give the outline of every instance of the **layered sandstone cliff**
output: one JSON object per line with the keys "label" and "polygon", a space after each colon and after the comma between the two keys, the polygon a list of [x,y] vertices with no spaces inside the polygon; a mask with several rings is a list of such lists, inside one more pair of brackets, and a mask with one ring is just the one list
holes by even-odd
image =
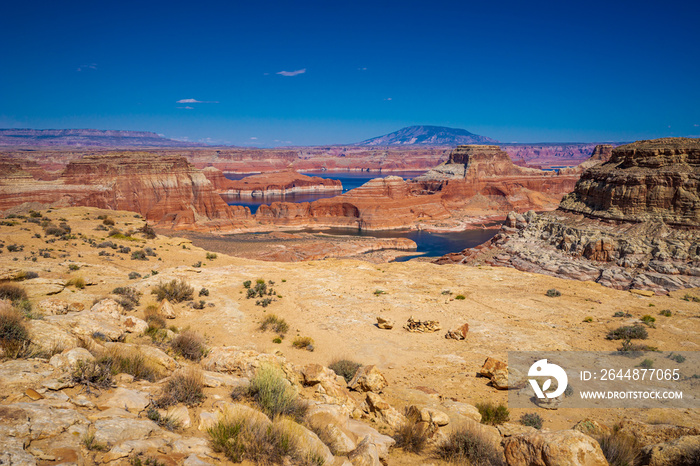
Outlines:
{"label": "layered sandstone cliff", "polygon": [[165,157],[144,153],[118,153],[102,155],[88,156],[70,163],[56,181],[43,181],[27,176],[28,172],[15,170],[14,176],[0,178],[0,211],[26,203],[35,203],[50,206],[86,206],[138,212],[150,221],[177,228],[197,227],[230,229],[237,223],[249,217],[249,209],[241,207],[229,207],[214,190],[213,186],[206,177],[183,157],[177,156]]}
{"label": "layered sandstone cliff", "polygon": [[221,171],[212,167],[208,167],[202,172],[212,183],[218,193],[229,196],[248,197],[263,197],[273,195],[283,195],[293,193],[332,192],[342,193],[342,184],[339,180],[327,179],[300,174],[293,170],[286,170],[262,173],[257,175],[251,175],[239,180],[228,180]]}
{"label": "layered sandstone cliff", "polygon": [[523,215],[510,214],[501,232],[485,245],[440,258],[439,263],[481,263],[514,267],[523,270],[582,280],[592,280],[618,289],[641,288],[663,293],[680,288],[700,286],[700,210],[698,177],[700,173],[700,139],[669,138],[649,141],[641,141],[614,149],[609,162],[587,169],[572,193],[563,199],[557,211],[538,215],[533,212]]}

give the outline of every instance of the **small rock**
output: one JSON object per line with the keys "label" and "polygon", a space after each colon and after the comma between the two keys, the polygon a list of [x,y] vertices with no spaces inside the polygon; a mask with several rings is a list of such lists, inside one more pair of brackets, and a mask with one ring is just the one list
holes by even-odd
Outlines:
{"label": "small rock", "polygon": [[394,322],[390,320],[384,318],[380,316],[377,316],[377,327],[381,329],[387,329],[389,330],[393,328],[394,324]]}
{"label": "small rock", "polygon": [[352,380],[349,382],[348,387],[356,391],[380,393],[388,384],[387,380],[381,372],[377,369],[375,365],[370,365],[364,366],[358,369]]}
{"label": "small rock", "polygon": [[414,320],[413,317],[410,317],[404,327],[407,331],[417,333],[427,333],[439,331],[441,328],[439,322],[435,321],[424,321]]}
{"label": "small rock", "polygon": [[148,394],[134,390],[118,387],[110,398],[98,405],[99,409],[116,408],[126,409],[127,411],[137,413],[143,411],[150,403]]}
{"label": "small rock", "polygon": [[470,324],[466,323],[454,330],[448,330],[445,336],[446,339],[465,340],[467,336],[469,329],[469,325]]}
{"label": "small rock", "polygon": [[29,388],[25,391],[25,395],[27,396],[34,401],[39,400],[44,398],[44,396],[39,393],[35,390],[31,388]]}
{"label": "small rock", "polygon": [[593,466],[608,466],[607,462],[599,444],[592,438],[575,430],[563,430],[565,431],[545,432],[540,431],[508,437],[503,441],[505,457],[509,466],[550,465]]}
{"label": "small rock", "polygon": [[354,450],[348,454],[348,458],[353,466],[383,466],[379,458],[377,446],[372,441],[371,437],[368,435],[359,443],[355,450]]}
{"label": "small rock", "polygon": [[172,305],[168,300],[164,298],[160,304],[157,312],[167,319],[175,319],[176,315],[175,311]]}

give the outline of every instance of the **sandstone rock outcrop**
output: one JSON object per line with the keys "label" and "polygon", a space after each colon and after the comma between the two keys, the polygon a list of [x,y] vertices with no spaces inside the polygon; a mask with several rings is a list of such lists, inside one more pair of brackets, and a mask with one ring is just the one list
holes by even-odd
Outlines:
{"label": "sandstone rock outcrop", "polygon": [[499,234],[483,245],[441,258],[437,263],[483,263],[568,278],[594,281],[613,288],[650,290],[661,293],[683,288],[700,286],[700,178],[700,139],[675,138],[640,142],[615,148],[609,161],[585,171],[574,191],[563,199],[558,210],[548,213],[509,214]]}
{"label": "sandstone rock outcrop", "polygon": [[26,203],[36,203],[47,206],[86,206],[118,210],[128,210],[140,213],[149,221],[176,228],[196,227],[209,228],[232,228],[235,223],[246,219],[249,215],[249,209],[241,207],[229,207],[217,193],[202,172],[196,169],[183,157],[175,156],[165,157],[136,152],[132,153],[115,153],[87,156],[69,163],[59,178],[53,181],[44,181],[35,179],[16,164],[5,163],[2,168],[9,173],[0,182],[0,211]]}
{"label": "sandstone rock outcrop", "polygon": [[537,432],[507,437],[504,441],[504,448],[506,460],[509,466],[534,466],[557,465],[582,466],[607,466],[608,463],[598,443],[593,438],[573,430],[550,432]]}
{"label": "sandstone rock outcrop", "polygon": [[293,170],[284,170],[251,175],[239,180],[228,180],[219,169],[208,167],[201,171],[212,183],[218,193],[228,196],[259,198],[271,195],[279,195],[295,193],[316,192],[342,192],[342,183],[338,180],[329,179],[301,174]]}

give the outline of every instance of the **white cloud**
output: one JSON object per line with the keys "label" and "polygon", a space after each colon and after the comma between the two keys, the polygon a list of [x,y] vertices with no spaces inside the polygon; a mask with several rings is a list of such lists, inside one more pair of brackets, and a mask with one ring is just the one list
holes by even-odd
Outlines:
{"label": "white cloud", "polygon": [[255,137],[250,137],[251,140],[256,140],[259,138]]}
{"label": "white cloud", "polygon": [[86,70],[96,70],[97,68],[97,64],[93,63],[92,64],[80,65],[77,69],[78,73],[79,72]]}
{"label": "white cloud", "polygon": [[190,110],[195,108],[194,107],[188,106],[184,106],[180,107],[176,107],[179,109],[186,109]]}
{"label": "white cloud", "polygon": [[361,71],[365,71],[368,69],[365,67],[361,67],[357,69]]}
{"label": "white cloud", "polygon": [[695,124],[692,126],[696,127],[700,127],[700,124]]}
{"label": "white cloud", "polygon": [[288,77],[306,73],[306,68],[305,68],[293,71],[281,71],[276,73],[276,74]]}
{"label": "white cloud", "polygon": [[388,98],[383,99],[386,101],[392,101],[392,98],[390,97]]}
{"label": "white cloud", "polygon": [[175,102],[178,103],[182,103],[180,104],[189,103],[193,104],[196,103],[220,103],[217,101],[199,101],[195,99],[189,98],[187,99],[182,99]]}

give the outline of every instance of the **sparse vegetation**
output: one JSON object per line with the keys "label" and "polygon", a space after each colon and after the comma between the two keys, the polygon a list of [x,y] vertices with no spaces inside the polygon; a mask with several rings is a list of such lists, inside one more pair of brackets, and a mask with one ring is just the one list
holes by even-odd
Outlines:
{"label": "sparse vegetation", "polygon": [[88,451],[105,451],[108,449],[106,445],[96,441],[94,432],[88,431],[83,437],[82,442],[85,447]]}
{"label": "sparse vegetation", "polygon": [[630,339],[626,339],[622,344],[622,346],[617,351],[629,353],[634,357],[634,353],[649,351],[657,351],[656,347],[641,344],[637,344],[633,343]]}
{"label": "sparse vegetation", "polygon": [[206,288],[201,288],[198,294],[198,296],[209,296],[209,290]]}
{"label": "sparse vegetation", "polygon": [[649,369],[653,367],[654,362],[652,359],[646,358],[640,363],[638,367]]}
{"label": "sparse vegetation", "polygon": [[606,338],[610,340],[620,340],[643,339],[648,339],[648,334],[647,330],[643,327],[639,325],[635,325],[633,326],[622,326],[616,329],[612,330],[607,334]]}
{"label": "sparse vegetation", "polygon": [[289,329],[289,326],[284,319],[280,318],[272,313],[264,319],[259,326],[259,330],[263,331],[272,330],[280,335],[284,335]]}
{"label": "sparse vegetation", "polygon": [[695,296],[688,293],[686,293],[682,299],[686,301],[693,302],[700,302],[700,297]]}
{"label": "sparse vegetation", "polygon": [[274,366],[267,364],[260,367],[252,378],[248,390],[248,395],[251,396],[265,414],[272,419],[280,415],[286,415],[298,421],[303,420],[308,409],[308,405],[298,395],[292,386],[285,378],[281,370]]}
{"label": "sparse vegetation", "polygon": [[346,359],[339,359],[332,362],[328,367],[332,370],[338,375],[342,376],[348,383],[352,380],[357,371],[362,365],[354,361]]}
{"label": "sparse vegetation", "polygon": [[89,394],[93,388],[109,388],[112,383],[112,375],[111,364],[108,364],[106,360],[100,362],[96,361],[78,360],[71,374],[72,382],[83,385]]}
{"label": "sparse vegetation", "polygon": [[619,432],[614,432],[610,434],[601,436],[596,438],[605,457],[611,466],[632,466],[637,464],[641,453],[641,446],[637,440],[632,436],[626,435]]}
{"label": "sparse vegetation", "polygon": [[22,300],[27,300],[27,294],[25,290],[22,286],[9,283],[0,283],[0,299],[6,299],[16,303]]}
{"label": "sparse vegetation", "polygon": [[675,353],[671,353],[666,357],[678,363],[682,363],[685,362],[686,358],[683,355]]}
{"label": "sparse vegetation", "polygon": [[27,350],[30,344],[30,335],[25,323],[25,318],[19,310],[14,307],[0,304],[0,347],[4,356],[10,358],[17,358],[22,356]]}
{"label": "sparse vegetation", "polygon": [[309,351],[313,351],[314,349],[313,343],[315,342],[309,337],[297,337],[293,340],[292,345],[296,348],[301,349],[305,349]]}
{"label": "sparse vegetation", "polygon": [[155,401],[155,405],[160,408],[164,408],[179,403],[183,403],[189,406],[193,406],[204,400],[202,373],[199,369],[191,368],[174,375],[168,380],[163,389],[161,396]]}
{"label": "sparse vegetation", "polygon": [[590,316],[588,316],[583,319],[583,322],[588,323],[589,323],[593,322],[593,318]]}
{"label": "sparse vegetation", "polygon": [[137,272],[133,271],[129,273],[128,276],[129,279],[132,280],[136,279],[141,278],[141,274]]}
{"label": "sparse vegetation", "polygon": [[157,409],[150,407],[147,411],[147,418],[153,421],[160,426],[170,431],[174,431],[180,427],[180,422],[172,416],[167,415],[161,415]]}
{"label": "sparse vegetation", "polygon": [[173,280],[167,283],[160,283],[153,288],[152,293],[156,296],[159,301],[166,299],[172,303],[177,303],[188,300],[191,300],[193,296],[194,290],[189,284],[182,279],[176,279],[178,280]]}
{"label": "sparse vegetation", "polygon": [[380,289],[376,289],[374,292],[375,297],[376,296],[379,296],[383,294],[386,294],[386,291]]}
{"label": "sparse vegetation", "polygon": [[667,317],[671,317],[672,315],[672,311],[668,310],[663,310],[659,312],[659,315]]}
{"label": "sparse vegetation", "polygon": [[155,239],[157,235],[156,234],[155,230],[151,226],[146,223],[142,227],[137,230],[137,232],[142,233],[145,237],[147,239]]}
{"label": "sparse vegetation", "polygon": [[650,315],[645,315],[640,318],[641,322],[650,327],[654,327],[654,323],[656,320],[656,318]]}
{"label": "sparse vegetation", "polygon": [[613,316],[614,317],[632,317],[632,314],[628,313],[630,312],[620,311],[616,311]]}
{"label": "sparse vegetation", "polygon": [[547,289],[546,296],[549,297],[559,297],[561,296],[561,292],[556,289],[549,289],[548,291]]}
{"label": "sparse vegetation", "polygon": [[455,298],[457,300],[464,300],[467,298],[463,295],[459,294],[460,295],[456,295]]}
{"label": "sparse vegetation", "polygon": [[535,413],[527,413],[522,415],[519,421],[523,425],[532,427],[538,430],[542,428],[543,424],[543,419],[539,414]]}
{"label": "sparse vegetation", "polygon": [[248,281],[244,281],[243,284],[244,288],[249,289],[251,285],[252,284],[250,280],[246,280]]}
{"label": "sparse vegetation", "polygon": [[84,278],[80,277],[74,277],[70,279],[65,283],[66,288],[72,286],[79,289],[84,289],[86,285]]}
{"label": "sparse vegetation", "polygon": [[162,374],[155,364],[151,362],[142,354],[135,351],[111,350],[97,359],[98,363],[110,367],[111,371],[113,375],[124,373],[132,375],[137,380],[146,380],[152,382],[162,378]]}
{"label": "sparse vegetation", "polygon": [[503,424],[509,420],[509,411],[506,405],[501,404],[497,405],[490,403],[478,403],[475,405],[482,417],[481,422],[482,424],[493,425]]}
{"label": "sparse vegetation", "polygon": [[121,304],[124,309],[128,311],[132,311],[135,307],[139,305],[139,301],[142,293],[138,291],[132,287],[118,287],[113,289],[112,293],[118,295],[117,301]]}
{"label": "sparse vegetation", "polygon": [[197,268],[201,268],[202,266],[202,261],[197,261],[196,263],[192,264],[192,267]]}
{"label": "sparse vegetation", "polygon": [[489,439],[482,433],[474,427],[465,426],[459,427],[452,431],[446,439],[436,447],[436,455],[443,460],[460,464],[468,464],[474,466],[506,466],[500,454]]}
{"label": "sparse vegetation", "polygon": [[208,252],[206,254],[206,260],[214,260],[218,257],[216,253],[212,253]]}
{"label": "sparse vegetation", "polygon": [[136,250],[132,252],[131,257],[132,260],[144,260],[142,261],[148,260],[146,252],[143,250]]}
{"label": "sparse vegetation", "polygon": [[76,264],[70,264],[69,266],[69,270],[74,271],[76,271],[80,269],[80,266]]}
{"label": "sparse vegetation", "polygon": [[407,409],[405,412],[405,421],[400,424],[393,437],[396,442],[396,446],[408,452],[419,454],[425,449],[430,433],[426,427],[421,421],[420,412],[416,409]]}
{"label": "sparse vegetation", "polygon": [[193,361],[200,361],[206,352],[206,348],[204,344],[204,338],[197,333],[191,330],[186,330],[178,335],[171,341],[171,346],[174,351],[184,357]]}

